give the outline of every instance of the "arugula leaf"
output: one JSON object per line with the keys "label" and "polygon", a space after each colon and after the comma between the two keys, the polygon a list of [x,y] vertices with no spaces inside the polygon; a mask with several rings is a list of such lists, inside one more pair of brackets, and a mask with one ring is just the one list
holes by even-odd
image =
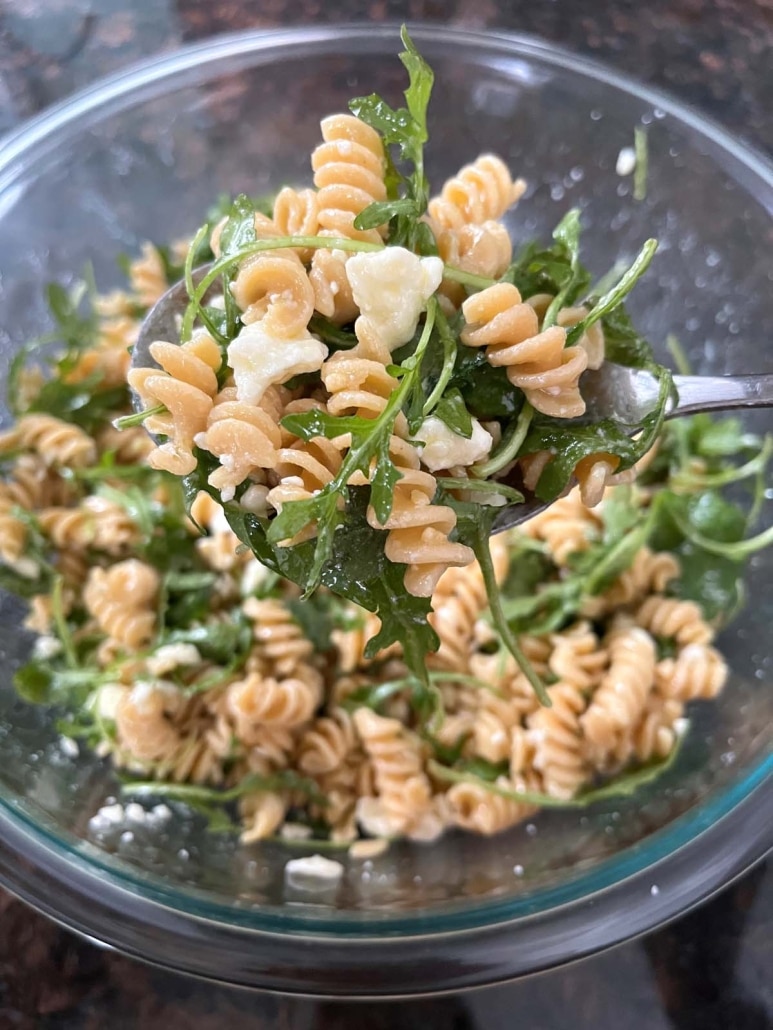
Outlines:
{"label": "arugula leaf", "polygon": [[334,608],[338,605],[330,594],[317,592],[306,600],[291,598],[285,602],[294,618],[301,628],[305,637],[312,643],[316,653],[320,654],[329,651],[332,646],[331,635],[336,626],[334,614]]}
{"label": "arugula leaf", "polygon": [[434,415],[440,419],[455,433],[467,439],[471,439],[473,429],[471,417],[460,391],[456,388],[450,388],[441,398],[434,411]]}
{"label": "arugula leaf", "polygon": [[72,668],[50,658],[42,659],[33,658],[15,672],[13,679],[14,687],[21,697],[31,703],[43,705],[64,705],[75,710],[82,707],[89,695],[100,682],[104,681],[105,675],[101,670],[94,668]]}
{"label": "arugula leaf", "polygon": [[127,395],[125,387],[117,387],[100,390],[98,386],[101,377],[95,376],[77,383],[67,383],[54,379],[50,380],[45,383],[28,409],[31,412],[43,412],[79,426],[89,433],[93,432],[107,421],[109,414],[125,407],[127,402]]}
{"label": "arugula leaf", "polygon": [[44,594],[50,591],[53,577],[51,569],[46,565],[37,564],[37,574],[31,577],[22,574],[4,563],[0,562],[0,589],[24,599],[29,599],[39,594]]}
{"label": "arugula leaf", "polygon": [[623,305],[607,313],[602,320],[605,348],[605,359],[624,366],[638,368],[650,368],[654,360],[651,345],[636,330]]}
{"label": "arugula leaf", "polygon": [[461,772],[469,774],[483,781],[491,783],[496,781],[501,776],[509,774],[509,762],[505,760],[498,763],[494,763],[478,756],[467,759],[463,759],[456,763],[456,768]]}
{"label": "arugula leaf", "polygon": [[[474,774],[463,768],[449,768],[431,759],[428,764],[431,775],[440,781],[453,783],[464,782],[472,783],[497,796],[545,808],[564,809],[582,809],[596,803],[633,795],[642,787],[654,781],[674,766],[681,752],[681,736],[666,758],[647,763],[641,766],[622,772],[601,786],[586,788],[572,799],[563,799],[533,791],[520,791],[499,785],[484,776]],[[492,771],[484,766],[483,771],[490,775]]]}
{"label": "arugula leaf", "polygon": [[511,384],[503,367],[492,366],[487,360],[484,350],[465,346],[459,340],[455,366],[450,381],[450,386],[459,390],[468,409],[477,419],[509,419],[517,417],[524,404],[524,395]]}
{"label": "arugula leaf", "polygon": [[232,612],[229,622],[212,622],[201,625],[176,628],[166,633],[158,642],[158,646],[177,643],[189,643],[195,645],[202,657],[209,661],[219,664],[238,663],[245,658],[252,644],[252,627],[240,610],[236,609]]}
{"label": "arugula leaf", "polygon": [[333,351],[350,349],[357,345],[358,341],[354,332],[338,325],[322,315],[315,313],[310,320],[308,328],[311,333],[316,336]]}
{"label": "arugula leaf", "polygon": [[403,25],[400,36],[406,49],[399,56],[409,75],[409,84],[405,92],[406,107],[394,109],[377,94],[355,98],[349,104],[351,112],[382,135],[386,147],[397,147],[400,159],[413,169],[406,174],[398,170],[390,156],[387,179],[388,199],[371,205],[358,215],[354,224],[357,229],[372,228],[389,220],[389,238],[391,244],[404,246],[420,254],[437,254],[436,242],[428,225],[420,220],[427,207],[429,188],[424,169],[423,147],[427,140],[427,111],[434,80],[433,72],[421,56]]}
{"label": "arugula leaf", "polygon": [[656,366],[652,370],[660,382],[658,402],[637,426],[626,426],[609,418],[595,424],[579,425],[572,420],[561,421],[537,415],[534,419],[520,453],[526,455],[545,450],[550,451],[553,457],[540,476],[535,493],[540,500],[550,501],[560,496],[568,485],[580,460],[593,454],[608,453],[620,457],[618,472],[630,468],[648,451],[659,434],[671,388],[671,376],[667,369]]}
{"label": "arugula leaf", "polygon": [[199,804],[215,806],[226,805],[252,793],[281,791],[285,790],[304,794],[312,804],[324,806],[327,800],[314,781],[290,769],[285,769],[264,776],[256,773],[250,773],[232,788],[219,788],[187,783],[173,783],[155,780],[125,780],[121,789],[122,794],[150,797],[159,795],[188,804]]}
{"label": "arugula leaf", "polygon": [[[369,643],[367,653],[371,656],[378,650],[396,641],[401,644],[407,665],[421,681],[427,677],[425,654],[438,649],[438,638],[427,621],[430,600],[406,594],[403,581],[406,566],[388,561],[384,553],[385,531],[374,529],[367,523],[368,487],[349,488],[345,510],[341,514],[341,530],[335,534],[332,555],[322,564],[320,582],[334,593],[349,599],[367,610],[376,612],[382,621],[381,632]],[[313,540],[290,547],[274,546],[269,538],[270,522],[228,503],[224,509],[231,528],[265,566],[304,588],[308,585],[316,547]]]}

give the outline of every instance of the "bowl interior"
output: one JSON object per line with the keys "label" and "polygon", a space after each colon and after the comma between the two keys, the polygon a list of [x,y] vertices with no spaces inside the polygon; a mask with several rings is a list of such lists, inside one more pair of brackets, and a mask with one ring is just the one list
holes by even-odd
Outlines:
{"label": "bowl interior", "polygon": [[[172,907],[251,927],[370,933],[379,929],[436,931],[537,912],[608,885],[678,849],[729,810],[762,781],[770,760],[773,693],[770,689],[773,553],[753,561],[747,586],[750,603],[718,642],[733,668],[732,681],[717,704],[695,708],[688,738],[673,769],[634,797],[585,809],[551,813],[488,841],[455,833],[432,845],[400,845],[367,863],[336,854],[346,868],[341,884],[322,890],[287,884],[282,870],[298,846],[267,844],[239,848],[229,837],[207,835],[199,818],[177,809],[161,829],[150,820],[130,820],[101,829],[90,819],[120,788],[109,767],[84,751],[76,757],[62,749],[54,714],[24,704],[15,698],[10,677],[29,649],[20,603],[0,593],[0,810],[67,862],[100,869],[134,892],[152,896]],[[634,253],[648,236],[660,239],[659,256],[630,302],[638,326],[665,358],[665,335],[675,333],[697,370],[716,373],[773,370],[773,353],[760,330],[773,322],[770,255],[773,201],[770,173],[685,112],[566,56],[527,41],[455,35],[434,29],[414,34],[436,75],[427,170],[435,185],[482,151],[495,151],[531,186],[509,221],[515,243],[548,236],[570,206],[583,210],[585,260],[598,277]],[[52,278],[67,283],[90,261],[101,290],[119,285],[116,258],[148,239],[165,242],[195,231],[218,193],[262,193],[311,180],[307,156],[317,140],[319,117],[344,108],[352,95],[379,91],[395,104],[405,83],[395,31],[366,30],[350,34],[258,35],[167,62],[50,117],[46,125],[0,151],[0,369],[4,370],[22,343],[49,327],[41,287]],[[635,125],[646,126],[649,158],[646,200],[633,200],[631,178],[616,174],[618,152],[632,144]],[[771,426],[769,414],[747,420],[758,430]]]}

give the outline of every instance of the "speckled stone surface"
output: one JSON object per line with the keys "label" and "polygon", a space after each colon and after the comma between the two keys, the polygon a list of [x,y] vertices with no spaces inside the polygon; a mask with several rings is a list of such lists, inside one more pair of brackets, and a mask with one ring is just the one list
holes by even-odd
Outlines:
{"label": "speckled stone surface", "polygon": [[[660,931],[568,968],[526,981],[451,998],[375,1005],[289,1000],[223,989],[150,969],[74,937],[0,891],[0,1030],[15,1028],[214,1030],[223,1027],[310,1030],[341,1028],[455,1030],[626,1028],[630,1030],[762,1030],[773,1027],[773,865],[761,866],[712,901]],[[647,82],[666,89],[717,119],[741,138],[773,156],[773,59],[773,2],[767,0],[566,0],[370,0],[56,0],[0,0],[0,133],[97,78],[137,60],[219,32],[314,22],[403,19],[532,33],[606,62]]]}

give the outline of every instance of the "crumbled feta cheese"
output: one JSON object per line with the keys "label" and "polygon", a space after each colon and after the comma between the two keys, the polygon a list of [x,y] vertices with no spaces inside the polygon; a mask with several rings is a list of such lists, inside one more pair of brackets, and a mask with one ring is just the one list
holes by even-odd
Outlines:
{"label": "crumbled feta cheese", "polygon": [[303,824],[286,822],[281,828],[279,834],[283,839],[300,841],[310,838],[313,834],[312,828]]}
{"label": "crumbled feta cheese", "polygon": [[439,257],[419,257],[403,247],[387,247],[380,251],[353,254],[346,263],[346,274],[352,289],[355,302],[377,337],[392,351],[413,338],[420,315],[429,299],[442,282],[443,262]]}
{"label": "crumbled feta cheese", "polygon": [[33,647],[33,656],[35,659],[46,660],[58,654],[62,651],[62,644],[57,638],[48,635],[44,635],[37,638]]}
{"label": "crumbled feta cheese", "polygon": [[616,173],[620,176],[626,176],[630,175],[634,172],[636,165],[636,156],[634,148],[630,147],[624,147],[619,152],[616,164]]}
{"label": "crumbled feta cheese", "polygon": [[415,439],[423,444],[418,450],[422,463],[432,472],[450,468],[455,465],[467,467],[488,456],[493,445],[493,438],[476,419],[472,417],[472,435],[469,440],[456,433],[439,418],[434,415],[424,420],[415,435]]}
{"label": "crumbled feta cheese", "polygon": [[239,503],[242,508],[254,514],[264,517],[268,515],[267,497],[269,490],[267,486],[259,484],[253,484],[244,491],[240,498]]}
{"label": "crumbled feta cheese", "polygon": [[95,698],[94,705],[95,711],[99,718],[109,721],[114,721],[116,717],[116,713],[119,702],[126,692],[126,688],[120,684],[112,683],[105,683],[99,688]]}
{"label": "crumbled feta cheese", "polygon": [[304,336],[296,339],[282,339],[267,333],[260,320],[244,327],[228,347],[228,363],[234,373],[237,395],[239,401],[257,405],[270,385],[283,383],[297,374],[312,372],[320,369],[328,353],[327,346],[306,332]]}
{"label": "crumbled feta cheese", "polygon": [[38,576],[40,569],[38,563],[27,557],[22,556],[14,561],[7,563],[11,569],[21,576],[28,579],[34,579]]}
{"label": "crumbled feta cheese", "polygon": [[175,684],[167,680],[161,679],[157,680],[137,680],[131,688],[130,695],[131,701],[136,708],[141,710],[156,693],[162,693],[171,699],[177,699],[182,695]]}
{"label": "crumbled feta cheese", "polygon": [[344,872],[344,868],[342,864],[318,854],[288,861],[285,866],[285,879],[290,886],[308,886],[310,881],[321,881],[329,883],[340,880]]}
{"label": "crumbled feta cheese", "polygon": [[195,645],[188,643],[175,643],[163,645],[156,650],[153,654],[149,656],[146,663],[148,671],[155,676],[162,676],[179,667],[190,666],[199,666],[202,662],[202,657]]}

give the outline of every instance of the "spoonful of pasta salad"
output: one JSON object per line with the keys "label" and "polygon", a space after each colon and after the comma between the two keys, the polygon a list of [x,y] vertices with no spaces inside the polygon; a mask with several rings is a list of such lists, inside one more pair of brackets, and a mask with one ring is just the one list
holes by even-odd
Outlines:
{"label": "spoonful of pasta salad", "polygon": [[653,259],[657,243],[650,239],[618,280],[606,290],[595,290],[579,256],[580,218],[574,209],[556,227],[550,247],[528,244],[516,257],[502,218],[527,189],[495,155],[482,154],[430,196],[422,159],[433,74],[403,30],[403,61],[410,79],[404,108],[394,109],[376,95],[351,100],[349,113],[321,120],[322,141],[311,154],[314,189],[283,188],[269,203],[238,197],[214,224],[203,225],[189,246],[184,279],[151,310],[134,350],[129,378],[137,411],[120,424],[144,424],[157,443],[149,464],[182,477],[191,502],[202,489],[222,503],[231,528],[264,564],[311,593],[321,584],[378,614],[382,628],[370,644],[374,652],[398,640],[414,675],[426,679],[425,655],[438,645],[429,620],[430,597],[444,570],[479,561],[495,625],[544,702],[548,695],[504,618],[487,538],[534,515],[579,481],[586,504],[598,503],[608,483],[630,475],[654,445],[667,416],[718,408],[773,404],[772,377],[677,380],[658,362],[625,313],[623,301]]}

